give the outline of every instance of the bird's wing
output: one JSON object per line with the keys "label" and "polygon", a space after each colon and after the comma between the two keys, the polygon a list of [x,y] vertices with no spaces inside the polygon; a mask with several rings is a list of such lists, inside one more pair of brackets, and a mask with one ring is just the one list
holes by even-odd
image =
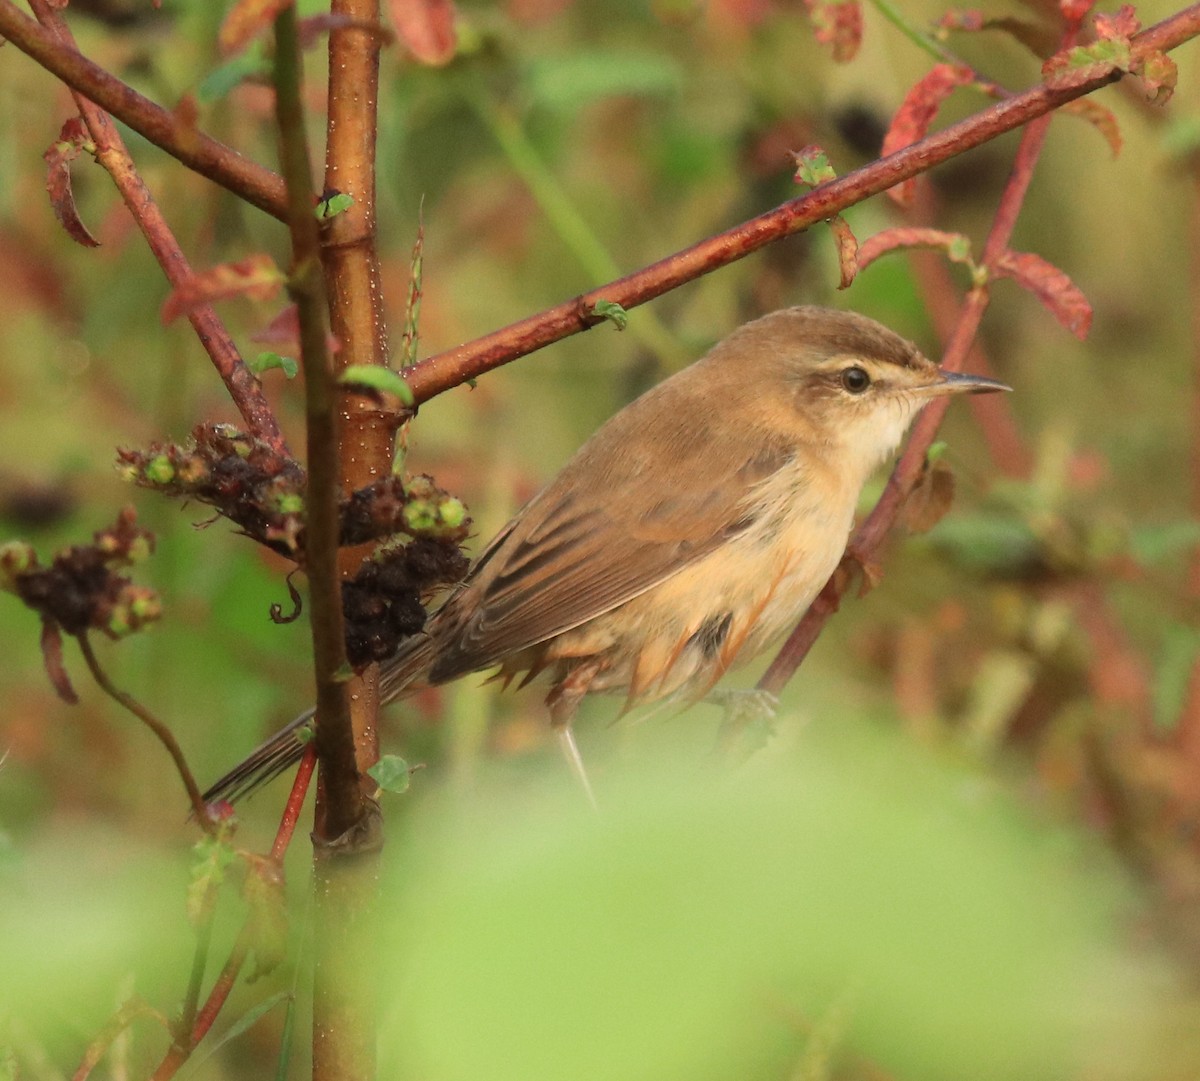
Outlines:
{"label": "bird's wing", "polygon": [[744,497],[753,484],[781,468],[792,456],[793,447],[764,446],[761,435],[725,439],[719,449],[707,444],[706,432],[681,423],[652,449],[629,449],[620,430],[585,448],[544,491],[526,506],[480,557],[464,585],[440,611],[429,629],[438,644],[430,678],[437,683],[496,664],[504,657],[554,637],[636,597],[708,553],[754,522]]}

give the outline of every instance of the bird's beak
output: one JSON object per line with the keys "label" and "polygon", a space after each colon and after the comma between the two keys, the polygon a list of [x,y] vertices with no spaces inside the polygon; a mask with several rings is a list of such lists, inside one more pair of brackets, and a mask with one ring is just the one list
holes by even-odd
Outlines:
{"label": "bird's beak", "polygon": [[921,388],[922,393],[932,397],[963,393],[977,394],[1013,390],[1010,386],[993,379],[976,375],[938,369],[938,377],[936,381]]}

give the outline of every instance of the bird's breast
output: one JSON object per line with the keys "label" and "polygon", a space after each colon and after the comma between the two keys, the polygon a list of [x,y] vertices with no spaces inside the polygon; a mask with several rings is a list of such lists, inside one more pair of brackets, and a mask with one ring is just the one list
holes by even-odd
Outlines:
{"label": "bird's breast", "polygon": [[672,695],[702,696],[733,664],[751,659],[793,625],[835,569],[845,547],[858,492],[847,492],[828,467],[790,464],[752,486],[739,509],[750,524],[703,557],[687,565],[641,595],[547,643],[547,662],[604,655],[608,667],[593,681],[592,690],[626,693],[631,701],[656,699]]}

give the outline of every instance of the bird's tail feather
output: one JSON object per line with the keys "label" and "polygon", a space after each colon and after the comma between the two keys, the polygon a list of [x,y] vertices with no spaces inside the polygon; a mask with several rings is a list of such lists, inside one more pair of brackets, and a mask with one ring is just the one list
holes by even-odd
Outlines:
{"label": "bird's tail feather", "polygon": [[[310,737],[315,708],[309,708],[255,749],[241,762],[211,785],[202,795],[206,803],[223,800],[231,803],[249,795],[299,761]],[[384,663],[380,678],[381,701],[385,703],[392,701],[417,685],[431,662],[434,651],[432,640],[425,634],[408,639],[397,655]]]}

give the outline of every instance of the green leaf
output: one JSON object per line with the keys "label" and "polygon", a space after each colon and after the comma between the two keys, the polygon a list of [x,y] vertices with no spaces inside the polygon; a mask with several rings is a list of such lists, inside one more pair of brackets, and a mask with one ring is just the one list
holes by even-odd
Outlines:
{"label": "green leaf", "polygon": [[526,86],[534,103],[547,109],[563,113],[571,113],[592,102],[616,96],[665,97],[676,94],[684,84],[683,70],[678,63],[664,55],[628,50],[590,50],[572,53],[555,53],[541,58],[531,65]]}
{"label": "green leaf", "polygon": [[1165,734],[1173,732],[1178,725],[1200,649],[1200,633],[1194,628],[1177,624],[1167,626],[1157,652],[1158,656],[1154,674],[1153,703],[1154,727],[1157,732]]}
{"label": "green leaf", "polygon": [[412,769],[404,759],[395,755],[384,755],[372,766],[367,769],[368,775],[373,778],[382,790],[396,794],[403,794],[410,786]]}
{"label": "green leaf", "polygon": [[318,220],[325,221],[347,211],[354,203],[353,197],[347,193],[337,192],[319,200],[315,209],[315,214]]}
{"label": "green leaf", "polygon": [[407,406],[413,406],[414,400],[411,390],[401,375],[389,368],[377,365],[351,365],[339,377],[339,383],[348,387],[365,389],[394,396]]}
{"label": "green leaf", "polygon": [[251,48],[227,61],[211,71],[201,83],[196,92],[197,100],[202,103],[209,103],[224,97],[234,88],[248,79],[267,76],[272,72],[270,62],[264,54],[261,44],[257,44]]}
{"label": "green leaf", "polygon": [[247,364],[255,375],[260,375],[266,371],[277,368],[282,370],[286,378],[290,380],[295,377],[298,371],[298,364],[295,359],[265,350]]}
{"label": "green leaf", "polygon": [[222,1048],[254,1026],[259,1020],[282,1003],[292,1000],[292,992],[280,991],[259,1003],[240,1017],[232,1026],[210,1045],[206,1043],[203,1053],[193,1055],[188,1062],[188,1076],[196,1076],[199,1067],[206,1062]]}
{"label": "green leaf", "polygon": [[1200,543],[1200,521],[1187,520],[1168,523],[1142,526],[1132,530],[1129,538],[1130,548],[1136,560],[1141,563],[1158,563],[1178,554],[1186,552]]}
{"label": "green leaf", "polygon": [[615,325],[619,331],[625,329],[628,324],[628,312],[618,303],[600,299],[592,308],[593,315],[606,319]]}

